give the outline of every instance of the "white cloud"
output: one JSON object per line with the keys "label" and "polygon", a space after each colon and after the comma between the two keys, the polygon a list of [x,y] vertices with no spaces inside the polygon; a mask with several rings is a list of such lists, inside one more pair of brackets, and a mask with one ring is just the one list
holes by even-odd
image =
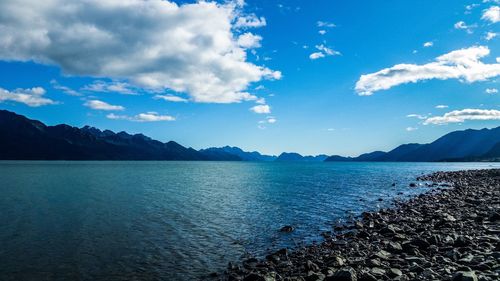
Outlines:
{"label": "white cloud", "polygon": [[315,48],[320,52],[315,52],[311,54],[310,54],[309,58],[312,60],[317,60],[315,59],[323,58],[327,56],[330,56],[341,55],[341,53],[330,48],[322,44],[318,45],[316,45]]}
{"label": "white cloud", "polygon": [[324,35],[328,32],[325,30],[320,30],[317,32],[321,35]]}
{"label": "white cloud", "polygon": [[258,104],[266,104],[266,99],[264,98],[258,98],[255,102]]}
{"label": "white cloud", "polygon": [[248,62],[246,50],[238,45],[238,29],[265,26],[265,19],[244,13],[239,3],[231,2],[223,4],[200,1],[195,3],[179,5],[171,1],[113,0],[89,0],[81,2],[59,0],[43,1],[19,0],[15,1],[0,1],[0,10],[3,15],[0,19],[0,60],[17,61],[34,61],[42,64],[59,66],[65,74],[106,78],[126,82],[143,89],[166,90],[187,93],[196,102],[232,103],[247,100],[246,90],[252,83],[267,79],[281,79],[280,72]]}
{"label": "white cloud", "polygon": [[148,122],[169,121],[175,121],[176,119],[175,117],[168,115],[160,115],[156,112],[149,112],[145,113],[141,113],[137,115],[133,116],[123,115],[118,115],[111,113],[106,116],[108,119],[117,120],[126,120],[136,122]]}
{"label": "white cloud", "polygon": [[454,27],[456,29],[467,29],[467,26],[465,22],[464,21],[460,21],[456,23],[455,22]]}
{"label": "white cloud", "polygon": [[406,131],[410,132],[413,131],[418,130],[418,128],[416,127],[408,127],[407,126]]}
{"label": "white cloud", "polygon": [[95,110],[114,111],[121,111],[126,109],[122,106],[116,105],[112,105],[102,101],[98,100],[89,100],[84,103],[84,106],[88,107]]}
{"label": "white cloud", "polygon": [[273,124],[277,122],[277,119],[275,117],[269,116],[266,118],[267,122],[268,123]]}
{"label": "white cloud", "polygon": [[337,26],[333,23],[324,21],[318,21],[317,24],[318,27],[321,27],[332,28]]}
{"label": "white cloud", "polygon": [[460,21],[454,24],[454,26],[455,29],[465,30],[467,33],[472,34],[473,32],[473,28],[478,27],[475,25],[467,25],[464,21]]}
{"label": "white cloud", "polygon": [[267,114],[271,113],[271,109],[269,105],[257,105],[255,106],[250,108],[250,110],[258,114]]}
{"label": "white cloud", "polygon": [[435,44],[433,42],[429,41],[430,42],[426,42],[422,45],[425,47],[431,47]]}
{"label": "white cloud", "polygon": [[466,5],[465,8],[467,11],[471,11],[472,10],[476,7],[480,5],[478,4],[475,3],[475,4]]}
{"label": "white cloud", "polygon": [[465,109],[461,110],[457,110],[449,112],[441,116],[432,117],[425,120],[423,124],[427,125],[431,124],[440,125],[451,123],[461,123],[468,120],[483,120],[481,121],[490,120],[500,120],[500,111],[496,110],[469,109]]}
{"label": "white cloud", "polygon": [[50,83],[54,89],[61,91],[69,95],[74,96],[80,96],[82,95],[78,92],[66,86],[60,85],[57,80],[54,79],[50,81]]}
{"label": "white cloud", "polygon": [[488,21],[489,21],[492,23],[496,23],[500,21],[500,7],[498,6],[493,6],[483,11],[483,13],[481,19]]}
{"label": "white cloud", "polygon": [[412,118],[416,118],[422,120],[426,119],[427,117],[426,115],[414,114],[410,114],[405,117]]}
{"label": "white cloud", "polygon": [[484,91],[489,94],[494,94],[498,93],[498,89],[494,88],[489,88]]}
{"label": "white cloud", "polygon": [[91,84],[86,85],[81,88],[81,90],[87,91],[98,92],[111,92],[123,94],[128,95],[133,95],[137,94],[137,91],[134,91],[132,86],[127,83],[121,82],[106,82],[98,80],[96,81],[95,81]]}
{"label": "white cloud", "polygon": [[172,95],[156,95],[152,98],[155,99],[159,99],[171,102],[188,102],[188,100],[184,98],[178,96]]}
{"label": "white cloud", "polygon": [[277,119],[275,117],[271,116],[267,116],[265,120],[260,120],[258,123],[258,128],[263,130],[267,128],[266,125],[269,124],[273,124],[277,122]]}
{"label": "white cloud", "polygon": [[484,35],[485,40],[489,41],[495,38],[495,36],[496,38],[498,34],[494,32],[487,32],[485,36]]}
{"label": "white cloud", "polygon": [[238,45],[244,48],[249,49],[262,47],[260,42],[262,39],[262,37],[258,35],[255,35],[249,32],[248,32],[239,36],[238,41]]}
{"label": "white cloud", "polygon": [[444,109],[450,107],[447,105],[438,105],[434,107],[437,109]]}
{"label": "white cloud", "polygon": [[266,19],[263,17],[258,17],[254,14],[250,14],[248,15],[242,15],[238,17],[237,18],[234,27],[238,29],[249,28],[256,28],[266,26]]}
{"label": "white cloud", "polygon": [[31,107],[37,107],[47,105],[56,104],[58,103],[50,99],[44,97],[46,90],[40,87],[33,87],[35,88],[21,89],[15,89],[14,91],[10,91],[2,88],[0,88],[0,103],[7,101],[11,101],[21,103]]}
{"label": "white cloud", "polygon": [[313,52],[315,53],[310,54],[309,58],[312,60],[315,60],[320,58],[324,58],[326,56],[321,52]]}
{"label": "white cloud", "polygon": [[410,64],[399,64],[370,74],[362,75],[356,84],[355,88],[359,95],[370,95],[377,91],[386,90],[399,85],[434,79],[444,80],[451,79],[459,79],[460,81],[470,83],[480,81],[484,81],[500,75],[500,63],[486,64],[479,60],[490,54],[490,50],[486,47],[482,46],[475,46],[465,49],[460,49],[438,57],[436,61],[422,65]]}

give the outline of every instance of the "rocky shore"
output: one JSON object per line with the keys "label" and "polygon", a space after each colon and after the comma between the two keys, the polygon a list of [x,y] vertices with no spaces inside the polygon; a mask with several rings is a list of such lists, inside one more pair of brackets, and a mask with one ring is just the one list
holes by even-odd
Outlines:
{"label": "rocky shore", "polygon": [[277,280],[314,281],[430,280],[474,281],[479,280],[500,280],[500,169],[488,170],[449,172],[440,172],[420,177],[420,181],[431,182],[432,190],[413,199],[403,202],[396,202],[394,208],[381,210],[377,212],[363,213],[361,217],[349,224],[337,227],[330,233],[325,234],[325,241],[319,244],[292,250],[283,249],[267,256],[264,260],[249,259],[238,265],[231,263],[223,274],[213,275],[213,279],[224,280],[267,281]]}

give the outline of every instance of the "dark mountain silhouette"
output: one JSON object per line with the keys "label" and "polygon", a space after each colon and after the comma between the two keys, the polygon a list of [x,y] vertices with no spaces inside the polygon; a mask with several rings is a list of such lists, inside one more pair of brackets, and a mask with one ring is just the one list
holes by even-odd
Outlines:
{"label": "dark mountain silhouette", "polygon": [[78,128],[63,124],[54,126],[48,126],[37,120],[31,120],[23,116],[4,110],[0,110],[0,159],[7,160],[187,160],[210,161],[246,161],[311,162],[327,161],[331,162],[360,161],[413,161],[418,162],[431,161],[500,161],[500,127],[492,129],[454,131],[428,144],[404,144],[388,152],[377,151],[360,155],[356,157],[328,156],[324,155],[312,156],[303,156],[297,153],[283,153],[278,156],[263,155],[258,152],[246,152],[237,147],[210,148],[198,151],[192,148],[187,148],[173,141],[164,143],[150,138],[141,134],[132,135],[125,132],[116,133],[109,130],[101,130],[88,126]]}
{"label": "dark mountain silhouette", "polygon": [[141,134],[131,135],[125,132],[114,133],[108,130],[102,131],[96,128],[87,126],[80,129],[66,125],[48,126],[42,123],[8,111],[0,110],[0,159],[35,160],[242,160],[238,157],[227,153],[216,156],[204,154],[193,149],[184,147],[177,143],[172,141],[165,143],[154,140]]}
{"label": "dark mountain silhouette", "polygon": [[408,144],[402,145],[388,152],[375,152],[368,154],[364,154],[355,158],[336,156],[331,156],[325,160],[330,162],[339,161],[404,161],[426,162],[444,161],[476,161],[489,158],[490,159],[500,156],[496,147],[500,141],[500,127],[492,129],[486,129],[476,130],[470,129],[462,131],[457,131],[449,133],[433,142],[428,144]]}
{"label": "dark mountain silhouette", "polygon": [[304,162],[321,162],[328,158],[328,156],[327,155],[307,156],[302,156],[301,154],[295,153],[287,153],[285,152],[278,156],[278,158],[274,161],[283,162],[295,162],[299,161]]}
{"label": "dark mountain silhouette", "polygon": [[274,161],[278,158],[276,156],[266,155],[261,154],[255,151],[253,152],[248,152],[244,151],[240,148],[236,147],[224,146],[226,147],[216,148],[215,147],[201,150],[199,151],[207,155],[213,155],[228,154],[238,156],[241,160],[246,161],[263,161],[267,162]]}

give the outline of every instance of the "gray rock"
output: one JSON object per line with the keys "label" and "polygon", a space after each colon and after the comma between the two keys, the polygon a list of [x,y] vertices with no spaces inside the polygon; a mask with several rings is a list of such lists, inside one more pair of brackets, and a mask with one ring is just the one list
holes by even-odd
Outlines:
{"label": "gray rock", "polygon": [[351,267],[345,267],[340,269],[335,273],[335,274],[325,279],[327,281],[357,281],[357,276],[355,270]]}
{"label": "gray rock", "polygon": [[403,275],[402,271],[396,268],[390,268],[388,274],[389,276],[393,278],[399,276]]}
{"label": "gray rock", "polygon": [[478,279],[474,271],[460,271],[456,273],[455,273],[452,278],[452,281],[478,281]]}

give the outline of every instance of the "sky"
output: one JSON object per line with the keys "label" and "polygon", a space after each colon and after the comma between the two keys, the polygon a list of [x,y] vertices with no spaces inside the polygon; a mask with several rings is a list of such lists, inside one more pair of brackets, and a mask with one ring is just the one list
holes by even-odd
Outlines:
{"label": "sky", "polygon": [[492,128],[500,125],[500,0],[428,0],[300,1],[246,0],[222,1],[124,0],[48,1],[8,0],[0,2],[0,107],[52,125],[63,123],[78,127],[88,125],[103,129],[141,133],[162,141],[173,140],[183,145],[197,149],[229,145],[269,154],[288,152],[352,156],[375,150],[389,150],[402,143],[428,143],[449,132],[470,128]]}

